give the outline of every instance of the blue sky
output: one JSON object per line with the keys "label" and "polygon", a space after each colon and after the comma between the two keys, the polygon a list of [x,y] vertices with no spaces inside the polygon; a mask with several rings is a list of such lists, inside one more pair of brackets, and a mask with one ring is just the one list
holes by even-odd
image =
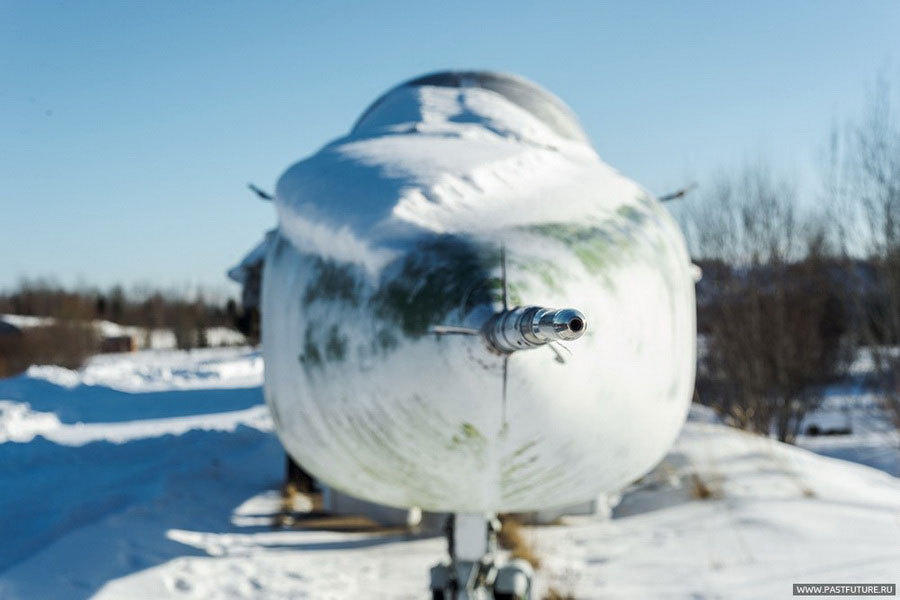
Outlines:
{"label": "blue sky", "polygon": [[858,115],[874,78],[882,71],[900,87],[900,1],[596,3],[493,3],[57,2],[0,0],[0,289],[25,276],[51,276],[64,283],[198,285],[229,291],[223,272],[275,222],[272,206],[253,199],[244,187],[249,180],[270,189],[283,169],[345,131],[371,100],[396,83],[421,73],[446,68],[486,68],[520,73],[547,87],[573,106],[604,160],[659,194],[759,158],[797,177],[811,198],[818,157],[832,124]]}

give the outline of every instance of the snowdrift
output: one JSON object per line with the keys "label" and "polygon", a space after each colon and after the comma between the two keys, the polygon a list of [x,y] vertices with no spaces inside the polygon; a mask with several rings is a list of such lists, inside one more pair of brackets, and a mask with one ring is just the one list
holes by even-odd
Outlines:
{"label": "snowdrift", "polygon": [[[0,536],[0,597],[5,599],[60,598],[425,598],[427,568],[445,554],[444,540],[406,535],[270,529],[271,516],[277,509],[283,457],[261,397],[259,356],[246,349],[193,352],[160,352],[101,358],[62,381],[43,368],[0,382]],[[674,448],[654,471],[626,490],[610,518],[567,518],[563,525],[529,530],[543,564],[537,585],[584,598],[695,597],[761,598],[789,596],[792,581],[895,581],[900,565],[900,480],[876,469],[818,455],[718,425],[696,408]]]}

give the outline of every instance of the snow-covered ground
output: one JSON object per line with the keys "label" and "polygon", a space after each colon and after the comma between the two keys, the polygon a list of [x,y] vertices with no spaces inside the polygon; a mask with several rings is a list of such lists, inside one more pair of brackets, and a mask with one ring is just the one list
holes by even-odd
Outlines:
{"label": "snow-covered ground", "polygon": [[826,457],[716,424],[689,421],[675,446],[657,469],[625,494],[609,522],[570,521],[570,526],[547,528],[538,532],[539,549],[546,558],[545,575],[560,591],[571,591],[579,598],[790,598],[792,582],[897,582],[900,570],[900,480],[874,469]]}
{"label": "snow-covered ground", "polygon": [[[830,388],[819,409],[808,415],[803,424],[802,431],[806,433],[796,440],[797,445],[823,455],[851,461],[871,466],[900,478],[900,434],[874,394],[867,392],[861,383],[862,378],[856,378],[846,384],[836,385]],[[821,432],[850,432],[850,435],[808,435],[813,426]]]}
{"label": "snow-covered ground", "polygon": [[[145,352],[97,357],[79,371],[37,366],[20,376],[0,381],[0,598],[425,598],[428,567],[444,556],[443,539],[406,533],[363,533],[271,529],[271,517],[278,509],[283,458],[261,396],[262,360],[247,347],[186,352]],[[580,598],[790,598],[792,582],[897,582],[900,569],[900,479],[871,467],[826,457],[718,425],[704,410],[695,409],[678,442],[659,467],[628,490],[610,518],[567,518],[562,525],[528,530],[543,564],[537,584]],[[889,472],[897,466],[897,443],[864,434],[801,439],[821,452],[877,464]],[[878,461],[864,461],[870,448],[878,448]]]}

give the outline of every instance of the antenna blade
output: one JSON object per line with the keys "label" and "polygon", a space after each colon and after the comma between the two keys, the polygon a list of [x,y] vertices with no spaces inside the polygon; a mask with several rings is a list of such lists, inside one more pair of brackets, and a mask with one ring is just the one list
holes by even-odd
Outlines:
{"label": "antenna blade", "polygon": [[452,334],[463,335],[481,335],[481,330],[464,327],[443,325],[438,326],[433,326],[429,331],[437,335],[448,335]]}
{"label": "antenna blade", "polygon": [[264,191],[252,183],[248,183],[248,188],[253,192],[261,199],[267,201],[271,201],[275,198],[270,194]]}
{"label": "antenna blade", "polygon": [[697,182],[692,182],[687,186],[674,192],[659,197],[659,202],[665,202],[685,197],[689,193],[694,190],[697,186]]}
{"label": "antenna blade", "polygon": [[560,350],[560,348],[564,350],[571,355],[571,350],[568,348],[557,342],[553,342],[546,344],[552,351],[555,355],[555,359],[557,363],[564,364],[566,363],[565,358]]}

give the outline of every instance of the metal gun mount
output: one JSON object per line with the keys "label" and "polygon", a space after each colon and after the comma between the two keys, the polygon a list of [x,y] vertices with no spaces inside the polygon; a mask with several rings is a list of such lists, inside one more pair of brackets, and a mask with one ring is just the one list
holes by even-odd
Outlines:
{"label": "metal gun mount", "polygon": [[571,341],[579,338],[584,334],[586,327],[586,319],[580,311],[570,308],[559,309],[555,310],[536,306],[528,306],[504,310],[493,315],[482,328],[482,334],[491,347],[501,353],[507,353],[536,347],[557,341]]}
{"label": "metal gun mount", "polygon": [[519,350],[525,350],[551,344],[555,342],[576,340],[584,334],[587,326],[586,318],[580,311],[571,308],[559,309],[551,309],[535,306],[505,309],[492,315],[480,329],[458,326],[433,326],[430,331],[437,335],[464,335],[481,336],[492,350],[507,355]]}
{"label": "metal gun mount", "polygon": [[[482,336],[491,350],[507,356],[516,351],[548,345],[557,356],[557,362],[566,362],[551,342],[569,341],[578,339],[583,335],[586,328],[586,320],[584,314],[573,308],[553,309],[536,306],[515,307],[509,308],[509,291],[505,248],[500,247],[500,258],[502,293],[502,310],[493,315],[478,329],[463,326],[441,325],[432,327],[430,331],[437,335],[446,335],[450,334]],[[504,383],[506,380],[506,364],[509,360],[504,360]]]}

